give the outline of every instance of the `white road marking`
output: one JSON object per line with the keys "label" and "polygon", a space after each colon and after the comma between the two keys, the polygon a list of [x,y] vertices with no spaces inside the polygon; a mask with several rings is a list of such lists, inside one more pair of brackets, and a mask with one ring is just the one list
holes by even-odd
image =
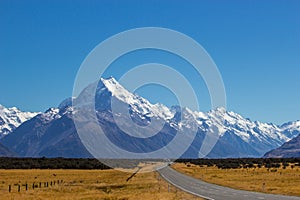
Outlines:
{"label": "white road marking", "polygon": [[[270,194],[265,194],[257,192],[252,192],[239,190],[235,190],[230,188],[223,187],[203,182],[202,188],[200,183],[195,185],[194,182],[198,181],[202,183],[202,181],[195,179],[193,179],[170,168],[165,169],[167,170],[162,170],[159,172],[162,177],[171,184],[180,189],[184,191],[199,197],[210,200],[215,200],[211,197],[208,197],[200,194],[200,193],[211,196],[218,199],[230,199],[232,196],[232,199],[242,199],[240,200],[250,199],[254,200],[255,199],[266,200],[264,199],[283,200],[283,199],[290,200],[300,200],[300,198],[295,196],[274,195]],[[175,183],[172,180],[174,179]],[[177,185],[177,181],[179,181],[178,183]]]}
{"label": "white road marking", "polygon": [[184,191],[192,194],[199,197],[209,200],[215,200],[215,199],[201,195],[188,190],[184,188],[183,188],[175,183],[173,182],[162,174],[161,175],[162,177],[176,187]]}

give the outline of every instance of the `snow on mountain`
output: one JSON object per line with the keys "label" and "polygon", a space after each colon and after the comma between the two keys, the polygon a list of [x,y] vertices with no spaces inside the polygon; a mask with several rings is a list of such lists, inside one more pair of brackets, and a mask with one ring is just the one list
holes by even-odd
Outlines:
{"label": "snow on mountain", "polygon": [[[288,141],[300,133],[299,122],[291,122],[282,126],[278,126],[274,124],[255,121],[254,122],[249,119],[245,118],[238,114],[231,111],[228,111],[224,108],[217,108],[206,113],[202,112],[192,111],[187,108],[183,108],[185,114],[181,116],[184,119],[179,122],[178,126],[180,129],[184,127],[191,127],[195,120],[197,121],[199,132],[204,133],[209,132],[209,128],[213,126],[217,128],[219,137],[219,147],[217,144],[215,149],[223,149],[213,155],[213,158],[227,149],[232,148],[231,154],[227,153],[229,157],[242,156],[262,156],[266,151],[277,147]],[[234,147],[235,149],[237,154],[234,154]],[[226,157],[225,153],[221,157]],[[248,150],[250,154],[246,154]]]}
{"label": "snow on mountain", "polygon": [[40,118],[43,119],[44,122],[48,122],[61,117],[60,113],[60,109],[58,108],[51,108],[49,109],[45,112],[40,114]]}
{"label": "snow on mountain", "polygon": [[259,141],[263,141],[268,142],[268,139],[271,138],[275,140],[280,142],[284,142],[291,139],[283,134],[281,128],[273,124],[263,123],[257,121],[253,122],[248,119],[246,119],[240,115],[231,111],[230,113],[223,108],[219,108],[209,112],[208,115],[214,124],[222,124],[224,131],[233,131],[236,135],[241,137],[244,141],[249,142],[255,138],[259,140]]}
{"label": "snow on mountain", "polygon": [[[296,135],[292,133],[292,136],[288,136],[283,133],[286,130],[298,130],[300,133],[300,123],[294,122],[290,124],[283,126],[277,126],[273,124],[263,123],[256,121],[254,122],[250,120],[245,118],[238,114],[231,111],[228,111],[224,108],[217,108],[206,113],[202,112],[192,111],[187,108],[183,108],[188,111],[188,113],[194,117],[198,124],[200,129],[204,131],[210,126],[213,125],[217,126],[220,132],[219,135],[221,136],[227,131],[231,131],[236,135],[240,137],[246,142],[256,141],[257,140],[267,142],[270,138],[280,143],[286,142],[290,139]],[[185,123],[189,123],[186,120]],[[182,125],[188,125],[180,123]]]}
{"label": "snow on mountain", "polygon": [[19,126],[19,125],[35,116],[40,113],[34,112],[23,112],[16,108],[16,107],[9,108],[3,107],[5,106],[0,105],[0,138],[10,133]]}
{"label": "snow on mountain", "polygon": [[133,94],[128,91],[121,85],[112,77],[108,78],[110,79],[105,79],[101,78],[101,80],[106,88],[111,92],[112,96],[113,96],[119,100],[131,106],[132,111],[139,113],[147,117],[158,117],[166,120],[170,119],[174,116],[175,112],[171,112],[169,108],[159,103],[153,105],[147,100],[137,95]]}
{"label": "snow on mountain", "polygon": [[289,122],[284,124],[280,126],[280,128],[286,136],[290,137],[288,138],[295,137],[300,131],[300,120],[297,121],[291,122]]}
{"label": "snow on mountain", "polygon": [[72,102],[71,104],[72,100],[69,98],[68,98],[61,103],[58,108],[50,108],[46,111],[43,113],[39,113],[41,114],[37,115],[42,122],[46,124],[46,123],[50,123],[52,121],[60,118],[65,115],[71,115],[73,111]]}

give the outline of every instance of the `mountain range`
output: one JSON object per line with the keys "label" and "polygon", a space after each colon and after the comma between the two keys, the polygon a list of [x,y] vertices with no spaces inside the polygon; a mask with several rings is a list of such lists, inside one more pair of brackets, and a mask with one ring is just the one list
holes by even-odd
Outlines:
{"label": "mountain range", "polygon": [[[84,118],[80,119],[83,126],[88,130],[94,130],[96,125],[100,125],[104,132],[111,142],[126,150],[138,153],[143,152],[151,152],[161,148],[170,143],[177,134],[185,134],[188,139],[190,130],[195,130],[195,135],[191,145],[182,156],[186,158],[198,158],[201,147],[203,142],[212,129],[216,131],[219,138],[211,151],[205,156],[209,158],[260,157],[270,150],[277,148],[300,134],[300,121],[290,122],[279,126],[271,123],[264,123],[256,121],[252,121],[232,111],[228,111],[224,108],[217,108],[208,112],[193,111],[188,108],[182,108],[178,106],[174,106],[170,108],[161,104],[152,104],[147,100],[126,90],[126,89],[112,77],[107,79],[102,79],[96,84],[95,103],[92,108],[96,108],[96,115],[98,124],[90,123]],[[0,140],[4,145],[20,156],[27,157],[92,157],[87,148],[83,145],[82,140],[75,127],[73,119],[79,111],[76,107],[72,106],[72,102],[86,102],[83,106],[87,109],[91,108],[90,103],[85,101],[94,86],[90,85],[82,91],[78,97],[66,99],[56,108],[51,108],[43,113],[34,113],[25,119],[29,119],[20,125],[8,126],[6,121],[1,125],[12,129],[0,129],[0,133],[6,136]],[[155,119],[165,122],[163,126],[157,134],[157,135],[145,138],[139,138],[128,135],[125,130],[130,130],[137,136],[143,137],[158,127],[146,128],[144,132],[135,131],[124,113],[117,113],[117,118],[113,111],[111,102],[118,106],[125,106],[133,122],[143,126],[150,124],[151,120]],[[124,126],[122,130],[118,125],[116,120]],[[181,146],[180,142],[175,145]]]}

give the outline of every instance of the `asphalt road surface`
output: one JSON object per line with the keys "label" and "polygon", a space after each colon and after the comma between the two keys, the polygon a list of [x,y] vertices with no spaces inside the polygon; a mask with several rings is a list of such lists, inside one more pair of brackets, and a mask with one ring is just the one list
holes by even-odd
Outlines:
{"label": "asphalt road surface", "polygon": [[176,187],[184,191],[203,198],[206,199],[213,200],[255,200],[300,200],[300,197],[277,195],[246,191],[233,189],[212,184],[210,184],[183,174],[169,167],[167,167],[158,170],[161,176],[167,181]]}

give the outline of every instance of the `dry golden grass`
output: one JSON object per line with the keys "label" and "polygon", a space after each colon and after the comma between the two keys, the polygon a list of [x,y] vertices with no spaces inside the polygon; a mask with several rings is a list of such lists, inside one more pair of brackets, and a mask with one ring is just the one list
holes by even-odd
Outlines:
{"label": "dry golden grass", "polygon": [[[114,170],[0,170],[0,199],[54,199],[58,200],[62,199],[66,200],[81,199],[126,200],[134,199],[132,200],[141,199],[145,200],[150,199],[158,200],[189,199],[200,199],[179,190],[172,186],[168,190],[168,183],[161,179],[156,172],[146,173],[137,173],[132,179],[127,182],[126,180],[131,174],[126,173]],[[13,184],[24,184],[27,182],[29,186],[29,190],[25,192],[25,186],[22,186],[20,192],[18,192],[18,186],[13,186]],[[48,181],[48,182],[56,180],[56,185],[45,188],[43,183]],[[32,183],[36,182],[38,186],[41,181],[43,187],[32,189]],[[8,185],[12,184],[12,192],[8,193]],[[57,184],[57,180],[64,180],[63,184]]]}
{"label": "dry golden grass", "polygon": [[300,167],[293,167],[295,168],[288,167],[285,169],[281,168],[277,169],[270,168],[269,172],[267,168],[237,169],[219,169],[216,167],[208,167],[204,166],[202,167],[190,164],[177,163],[173,165],[173,168],[179,171],[194,177],[198,178],[207,182],[216,184],[237,189],[253,191],[269,193],[276,194],[282,194],[287,195],[300,196]]}

